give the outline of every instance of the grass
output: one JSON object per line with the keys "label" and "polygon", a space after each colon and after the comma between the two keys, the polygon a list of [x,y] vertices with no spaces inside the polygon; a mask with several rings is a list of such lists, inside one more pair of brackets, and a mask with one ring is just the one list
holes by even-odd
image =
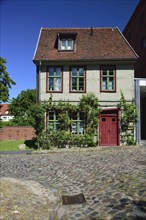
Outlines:
{"label": "grass", "polygon": [[18,150],[18,145],[20,144],[24,144],[25,141],[23,140],[7,140],[9,141],[6,140],[4,141],[0,141],[0,151],[14,151]]}
{"label": "grass", "polygon": [[38,149],[37,148],[35,144],[34,140],[4,140],[6,141],[2,140],[4,141],[0,141],[0,151],[14,151],[18,150],[18,145],[21,144],[25,144],[26,146],[26,148],[34,149]]}

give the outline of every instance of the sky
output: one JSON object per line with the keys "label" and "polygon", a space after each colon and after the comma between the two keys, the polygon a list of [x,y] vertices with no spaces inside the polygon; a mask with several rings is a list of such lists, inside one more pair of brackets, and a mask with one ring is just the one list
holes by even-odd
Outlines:
{"label": "sky", "polygon": [[36,88],[36,69],[34,63],[32,61],[41,27],[50,28],[64,28],[71,27],[76,28],[93,27],[118,27],[122,32],[135,9],[139,1],[140,0],[0,0],[0,56],[7,60],[6,67],[10,76],[16,83],[10,91],[10,99],[15,98],[20,94],[22,90],[32,89]]}

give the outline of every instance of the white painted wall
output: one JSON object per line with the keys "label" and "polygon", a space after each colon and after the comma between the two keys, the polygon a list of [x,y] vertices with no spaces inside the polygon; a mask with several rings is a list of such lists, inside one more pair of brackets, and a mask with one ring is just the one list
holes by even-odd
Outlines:
{"label": "white painted wall", "polygon": [[[100,66],[98,65],[87,65],[86,76],[86,93],[90,92],[96,94],[99,100],[99,103],[101,100],[101,105],[106,106],[112,106],[117,104],[121,96],[120,91],[122,91],[126,100],[131,101],[134,97],[134,69],[133,64],[119,64],[121,65],[116,65],[116,92],[114,93],[106,93],[100,92]],[[78,102],[80,97],[85,93],[69,93],[69,65],[65,65],[67,66],[64,66],[63,77],[63,93],[52,93],[54,102],[55,101],[57,101],[61,100],[73,102]],[[50,93],[46,93],[46,71],[44,66],[41,73],[40,72],[39,96],[39,100],[42,101],[46,101],[50,98]]]}

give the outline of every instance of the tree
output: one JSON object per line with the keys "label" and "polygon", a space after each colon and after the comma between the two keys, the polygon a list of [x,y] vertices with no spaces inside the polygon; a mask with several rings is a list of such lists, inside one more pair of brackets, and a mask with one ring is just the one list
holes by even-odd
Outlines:
{"label": "tree", "polygon": [[6,65],[5,67],[6,61],[6,60],[1,57],[0,58],[0,103],[1,101],[3,102],[7,102],[9,99],[9,90],[11,87],[11,86],[16,84],[10,77],[8,72],[6,70]]}
{"label": "tree", "polygon": [[30,89],[26,90],[22,90],[20,94],[15,98],[13,98],[11,104],[9,108],[9,110],[14,117],[14,119],[13,120],[16,125],[23,126],[33,126],[34,122],[34,115],[33,113],[36,106],[36,90],[34,89]]}

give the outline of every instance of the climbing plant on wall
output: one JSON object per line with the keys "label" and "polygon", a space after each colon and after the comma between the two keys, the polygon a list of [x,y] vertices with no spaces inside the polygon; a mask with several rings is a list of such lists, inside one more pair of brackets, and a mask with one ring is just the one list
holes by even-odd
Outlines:
{"label": "climbing plant on wall", "polygon": [[[96,144],[94,140],[94,136],[96,135],[98,124],[98,118],[100,111],[99,102],[98,104],[98,99],[94,94],[90,93],[86,94],[88,95],[83,95],[77,105],[74,105],[68,102],[61,101],[59,102],[54,102],[52,96],[50,98],[47,102],[43,103],[43,109],[45,109],[45,112],[51,112],[58,111],[59,115],[58,120],[60,124],[60,130],[58,131],[54,131],[49,134],[47,131],[39,131],[37,137],[38,141],[43,148],[49,148],[53,146],[61,147],[70,146],[68,147],[74,146],[87,147],[92,146],[96,146]],[[69,132],[72,124],[71,112],[83,112],[86,116],[86,120],[87,128],[85,133],[81,135],[79,134],[74,134],[74,135]]]}
{"label": "climbing plant on wall", "polygon": [[[134,135],[134,127],[137,122],[138,118],[138,114],[136,106],[134,103],[135,102],[127,102],[122,91],[121,92],[121,96],[119,104],[119,108],[121,109],[121,123],[122,125],[126,125],[123,130],[124,130],[123,134],[122,135],[122,142],[126,142],[127,145],[131,145],[135,144]],[[131,127],[132,128],[130,130],[129,127]],[[131,123],[131,126],[130,125]]]}

